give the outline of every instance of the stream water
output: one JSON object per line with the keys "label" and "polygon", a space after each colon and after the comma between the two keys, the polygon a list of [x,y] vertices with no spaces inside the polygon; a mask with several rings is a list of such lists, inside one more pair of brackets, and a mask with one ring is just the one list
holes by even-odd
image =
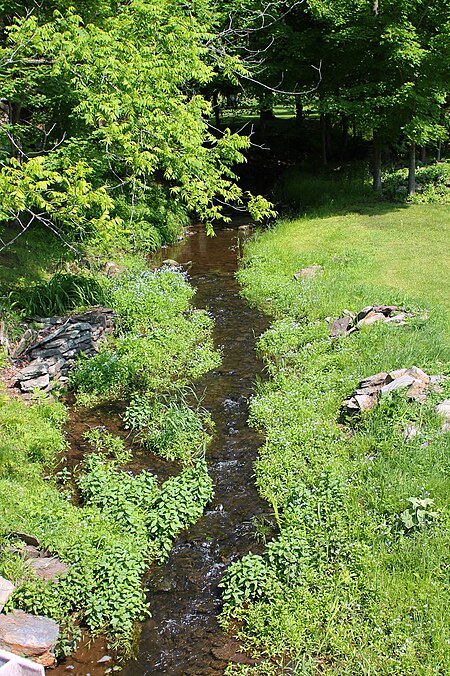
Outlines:
{"label": "stream water", "polygon": [[[227,566],[250,550],[256,552],[259,548],[255,535],[254,519],[267,513],[269,507],[258,497],[253,478],[253,465],[261,439],[247,424],[248,401],[262,367],[255,354],[254,348],[256,339],[267,327],[268,319],[249,306],[240,296],[235,274],[245,232],[238,229],[222,229],[212,238],[206,236],[203,227],[199,226],[192,229],[186,241],[164,250],[156,264],[165,258],[172,258],[184,264],[189,263],[189,280],[197,290],[194,300],[196,307],[207,308],[215,319],[215,343],[222,349],[223,357],[221,367],[207,374],[195,387],[197,396],[202,397],[202,405],[211,412],[215,425],[215,436],[207,451],[208,468],[215,485],[215,495],[201,519],[193,526],[179,536],[166,563],[152,568],[147,581],[148,599],[152,617],[143,624],[136,658],[126,664],[121,673],[125,676],[166,675],[210,676],[222,674],[228,661],[251,662],[240,650],[239,644],[221,631],[216,618],[221,606],[218,584]],[[75,675],[102,674],[112,664],[96,664],[106,648],[97,643],[80,651],[70,658],[69,668]],[[66,673],[67,666],[61,665],[55,672]],[[149,458],[148,465],[151,469],[156,460]]]}

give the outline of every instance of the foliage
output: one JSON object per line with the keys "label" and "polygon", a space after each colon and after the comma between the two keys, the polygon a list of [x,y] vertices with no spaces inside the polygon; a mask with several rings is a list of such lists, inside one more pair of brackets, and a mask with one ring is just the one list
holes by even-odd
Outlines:
{"label": "foliage", "polygon": [[208,222],[223,215],[222,202],[242,203],[245,197],[256,219],[270,212],[270,204],[260,196],[245,195],[234,179],[233,165],[244,161],[249,138],[227,131],[217,138],[207,124],[210,104],[198,91],[214,78],[215,69],[225,70],[232,60],[237,71],[243,67],[216,48],[208,12],[174,3],[170,0],[135,0],[125,3],[104,2],[99,12],[86,11],[85,2],[76,2],[70,7],[62,0],[28,8],[16,6],[4,16],[0,53],[0,80],[5,101],[4,120],[0,133],[0,219],[5,222],[16,220],[24,231],[37,221],[55,231],[68,243],[89,238],[105,252],[119,245],[153,249],[178,232],[186,210],[196,213]]}
{"label": "foliage", "polygon": [[[416,260],[403,277],[402,264],[409,257],[408,246],[422,251],[423,218],[432,218],[416,206],[389,214],[363,207],[360,213],[337,217],[317,214],[282,223],[249,243],[239,277],[250,300],[280,317],[259,341],[259,350],[266,363],[270,379],[260,384],[250,410],[250,422],[267,436],[255,467],[258,490],[272,505],[280,531],[260,556],[252,555],[232,564],[224,577],[224,624],[238,618],[241,636],[256,653],[291,661],[294,673],[320,673],[345,675],[446,673],[450,667],[446,634],[449,623],[446,571],[450,508],[448,496],[448,434],[441,432],[442,421],[435,415],[435,406],[450,393],[448,380],[441,393],[431,392],[425,403],[409,402],[401,395],[383,398],[380,405],[343,428],[339,421],[340,404],[366,375],[415,364],[429,373],[448,373],[448,316],[443,308],[427,303],[428,319],[415,318],[400,328],[378,323],[346,338],[330,340],[326,318],[340,316],[344,308],[355,311],[375,302],[396,303],[417,309],[429,295],[439,300],[440,265],[445,265],[445,252],[440,246],[425,278]],[[396,228],[407,250],[397,251],[394,271],[385,276],[383,266],[392,266],[385,256]],[[321,263],[325,270],[313,279],[297,281],[292,273],[312,263]],[[372,236],[380,253],[373,265],[368,262]],[[434,212],[438,228],[442,226],[442,207]],[[409,439],[405,432],[414,424],[419,434]],[[393,275],[402,281],[401,293],[393,288]]]}
{"label": "foliage", "polygon": [[383,181],[383,189],[385,193],[390,199],[400,201],[406,201],[414,203],[431,203],[450,204],[450,163],[446,162],[417,168],[416,173],[417,185],[415,194],[408,197],[407,190],[407,170],[401,169],[396,171],[386,172]]}
{"label": "foliage", "polygon": [[27,289],[20,289],[13,291],[10,295],[11,307],[22,312],[25,316],[33,316],[48,317],[65,314],[69,311],[88,306],[105,303],[105,295],[103,287],[98,277],[84,273],[75,274],[58,272],[47,281],[32,286]]}
{"label": "foliage", "polygon": [[150,393],[170,391],[182,387],[217,365],[219,357],[213,348],[211,333],[212,321],[206,312],[191,309],[188,304],[193,292],[181,274],[170,270],[163,270],[153,273],[147,271],[125,274],[110,284],[106,292],[106,302],[117,312],[119,326],[124,332],[119,335],[111,346],[107,346],[96,357],[80,359],[70,378],[70,383],[86,401],[96,397],[119,396],[132,392]]}
{"label": "foliage", "polygon": [[43,458],[36,458],[34,437],[52,439],[49,431],[59,439],[59,446],[48,447],[47,456],[63,447],[63,438],[59,430],[61,422],[61,405],[37,404],[31,407],[32,415],[22,416],[24,405],[19,402],[6,402],[9,416],[1,421],[2,433],[16,429],[14,441],[23,450],[20,471],[2,473],[0,480],[0,538],[5,542],[11,532],[17,530],[32,533],[39,538],[43,546],[69,564],[68,574],[56,581],[44,582],[35,577],[21,557],[4,552],[0,553],[0,573],[9,576],[18,586],[11,603],[14,607],[49,616],[70,627],[70,618],[73,614],[95,634],[104,633],[120,648],[130,649],[135,620],[147,613],[141,582],[142,576],[151,561],[166,556],[177,533],[198,518],[211,495],[211,484],[204,461],[200,461],[158,487],[155,476],[146,471],[134,477],[120,467],[129,457],[121,442],[109,434],[95,430],[88,435],[96,450],[87,456],[78,481],[84,504],[79,507],[71,503],[70,496],[59,491],[53,481],[44,477],[36,465]]}
{"label": "foliage", "polygon": [[180,460],[184,463],[192,463],[192,457],[202,457],[206,445],[210,438],[205,429],[213,424],[207,412],[195,411],[182,401],[171,400],[166,404],[151,397],[138,395],[133,397],[124,414],[125,428],[137,431],[137,438],[151,451],[156,453],[169,460]]}

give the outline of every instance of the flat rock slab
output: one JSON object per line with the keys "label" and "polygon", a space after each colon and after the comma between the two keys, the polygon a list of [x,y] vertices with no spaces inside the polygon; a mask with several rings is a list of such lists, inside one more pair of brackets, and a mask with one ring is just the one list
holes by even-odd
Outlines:
{"label": "flat rock slab", "polygon": [[33,558],[29,560],[29,564],[39,578],[46,580],[51,580],[64,574],[69,570],[69,566],[56,557],[41,557],[39,558]]}
{"label": "flat rock slab", "polygon": [[45,671],[43,666],[25,658],[19,656],[7,651],[0,650],[0,676],[45,676]]}
{"label": "flat rock slab", "polygon": [[54,648],[59,635],[59,626],[55,621],[45,617],[31,615],[19,610],[6,615],[0,615],[0,649],[8,651],[18,655],[33,659],[37,663],[47,667],[55,666]]}
{"label": "flat rock slab", "polygon": [[8,580],[0,576],[0,612],[2,611],[7,602],[11,596],[15,588],[13,584]]}

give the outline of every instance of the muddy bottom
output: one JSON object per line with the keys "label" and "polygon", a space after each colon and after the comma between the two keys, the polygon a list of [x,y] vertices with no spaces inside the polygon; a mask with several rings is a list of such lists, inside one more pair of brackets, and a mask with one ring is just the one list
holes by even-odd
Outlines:
{"label": "muddy bottom", "polygon": [[[207,308],[215,318],[215,344],[221,347],[223,358],[220,368],[207,374],[195,387],[197,396],[203,397],[202,405],[211,412],[216,427],[214,439],[207,451],[208,468],[215,485],[215,495],[201,519],[178,538],[166,563],[151,570],[147,581],[148,597],[152,618],[143,624],[136,658],[125,665],[121,673],[125,676],[189,675],[194,676],[222,674],[229,660],[245,663],[251,662],[239,649],[239,644],[221,631],[216,618],[221,608],[219,582],[228,565],[249,551],[257,552],[261,548],[255,537],[254,519],[268,513],[268,505],[259,498],[254,484],[253,465],[262,438],[247,426],[248,401],[254,390],[254,383],[262,368],[254,352],[255,341],[267,327],[268,320],[239,297],[239,288],[234,276],[241,251],[243,232],[236,229],[219,230],[214,238],[207,238],[201,226],[193,229],[186,242],[164,250],[157,263],[168,257],[183,263],[191,262],[189,280],[197,290],[194,302],[197,307]],[[85,649],[55,671],[59,674],[66,673],[67,664],[75,666],[71,672],[79,675],[104,673],[112,664],[97,664],[100,653],[97,642],[90,653]]]}

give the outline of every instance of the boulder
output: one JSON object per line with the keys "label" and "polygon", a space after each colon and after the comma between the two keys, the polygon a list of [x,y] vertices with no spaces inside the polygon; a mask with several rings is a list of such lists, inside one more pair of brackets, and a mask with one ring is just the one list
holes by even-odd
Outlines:
{"label": "boulder", "polygon": [[19,609],[7,615],[0,615],[0,648],[19,655],[33,659],[37,663],[47,667],[55,666],[54,648],[59,635],[59,627],[55,621],[45,617],[29,615]]}
{"label": "boulder", "polygon": [[58,557],[52,557],[43,556],[45,557],[34,558],[30,558],[29,563],[30,566],[38,577],[45,580],[51,580],[64,574],[69,570],[69,566],[61,561]]}
{"label": "boulder", "polygon": [[20,370],[17,375],[17,381],[23,381],[37,378],[44,375],[48,373],[48,366],[43,360],[38,358],[34,360],[26,367]]}
{"label": "boulder", "polygon": [[21,391],[25,393],[29,392],[33,392],[36,388],[43,389],[47,388],[50,382],[49,373],[41,376],[37,378],[26,380],[20,382],[20,387]]}
{"label": "boulder", "polygon": [[388,375],[386,372],[381,372],[368,377],[367,377],[360,381],[359,387],[363,388],[380,386],[384,384]]}
{"label": "boulder", "polygon": [[0,576],[0,612],[1,612],[12,594],[15,588],[13,584],[8,580]]}

